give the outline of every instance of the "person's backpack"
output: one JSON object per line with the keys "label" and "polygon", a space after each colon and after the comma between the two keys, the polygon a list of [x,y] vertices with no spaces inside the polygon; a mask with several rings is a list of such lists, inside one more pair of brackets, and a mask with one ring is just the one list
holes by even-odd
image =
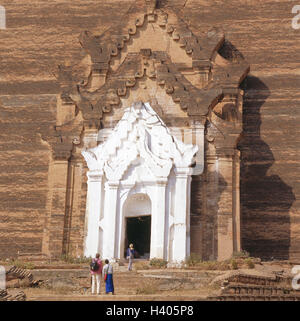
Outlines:
{"label": "person's backpack", "polygon": [[91,271],[94,271],[95,272],[99,270],[99,265],[97,261],[98,260],[92,260],[91,265],[90,263],[90,267]]}

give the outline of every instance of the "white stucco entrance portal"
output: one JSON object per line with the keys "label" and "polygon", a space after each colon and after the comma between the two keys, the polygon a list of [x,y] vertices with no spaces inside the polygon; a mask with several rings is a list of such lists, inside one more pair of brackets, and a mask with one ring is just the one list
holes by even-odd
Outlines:
{"label": "white stucco entrance portal", "polygon": [[148,103],[137,103],[125,110],[124,115],[106,141],[96,147],[82,152],[89,168],[88,177],[87,213],[87,230],[85,242],[85,256],[94,256],[96,252],[100,252],[103,258],[113,260],[123,258],[124,252],[126,218],[147,215],[151,215],[151,229],[150,258],[159,258],[174,262],[182,262],[189,256],[190,246],[190,187],[192,171],[190,166],[197,151],[197,146],[185,144],[172,135],[170,131]]}

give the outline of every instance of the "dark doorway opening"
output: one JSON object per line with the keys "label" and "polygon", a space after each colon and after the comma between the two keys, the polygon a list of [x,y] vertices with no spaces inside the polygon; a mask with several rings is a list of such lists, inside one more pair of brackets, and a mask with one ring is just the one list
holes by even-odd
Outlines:
{"label": "dark doorway opening", "polygon": [[151,215],[143,216],[127,218],[126,225],[126,237],[125,244],[126,250],[131,242],[132,242],[137,253],[136,257],[148,259],[150,256],[150,251],[151,229]]}

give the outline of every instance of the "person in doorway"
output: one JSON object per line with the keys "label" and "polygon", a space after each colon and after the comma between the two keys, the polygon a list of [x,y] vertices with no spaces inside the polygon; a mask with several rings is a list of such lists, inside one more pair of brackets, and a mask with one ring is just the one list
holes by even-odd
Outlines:
{"label": "person in doorway", "polygon": [[135,256],[135,250],[133,245],[132,242],[129,246],[128,250],[127,248],[127,252],[126,256],[129,261],[128,267],[128,271],[131,271],[132,269],[133,260]]}
{"label": "person in doorway", "polygon": [[92,278],[92,291],[91,289],[92,294],[95,294],[95,284],[97,288],[97,293],[99,296],[101,289],[101,281],[102,269],[103,267],[102,262],[100,258],[100,254],[98,253],[97,253],[95,258],[92,261],[90,265],[90,271]]}
{"label": "person in doorway", "polygon": [[106,293],[107,295],[110,291],[114,296],[114,291],[113,274],[113,268],[111,264],[109,264],[109,260],[106,259],[105,262],[105,264],[103,268],[103,275],[105,282]]}

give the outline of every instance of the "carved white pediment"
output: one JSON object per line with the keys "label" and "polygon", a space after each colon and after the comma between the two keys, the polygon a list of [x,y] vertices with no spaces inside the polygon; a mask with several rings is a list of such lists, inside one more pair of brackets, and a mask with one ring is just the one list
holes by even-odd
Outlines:
{"label": "carved white pediment", "polygon": [[105,142],[92,149],[81,151],[84,157],[90,170],[99,170],[104,172],[108,180],[117,181],[121,180],[124,174],[130,166],[139,158],[144,160],[144,164],[153,175],[158,179],[168,177],[173,166],[181,168],[189,167],[192,163],[193,157],[198,150],[197,146],[185,144],[174,137],[164,123],[152,108],[149,103],[143,103],[139,102],[126,109],[122,118],[116,126],[113,131]]}

